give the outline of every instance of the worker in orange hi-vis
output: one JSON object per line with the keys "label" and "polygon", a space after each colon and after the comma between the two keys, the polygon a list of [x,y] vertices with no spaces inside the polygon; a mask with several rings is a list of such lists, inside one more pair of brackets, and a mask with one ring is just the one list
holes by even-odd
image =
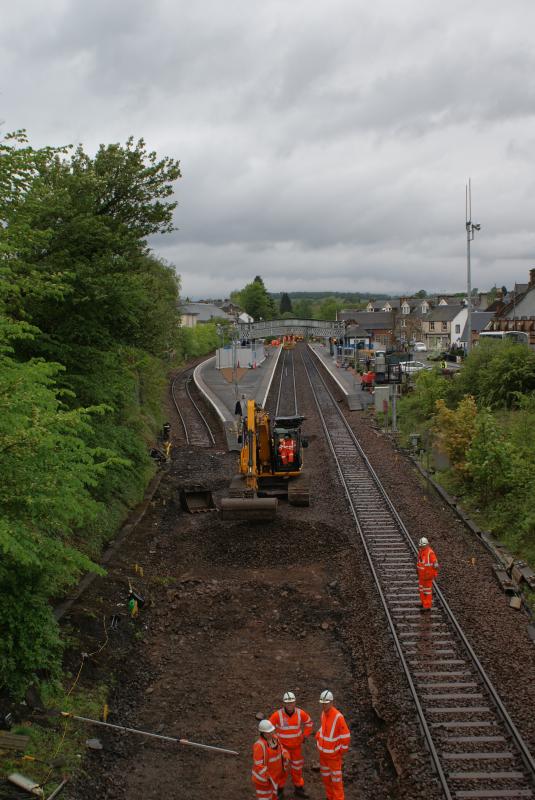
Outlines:
{"label": "worker in orange hi-vis", "polygon": [[342,773],[343,757],[349,748],[350,740],[350,732],[343,716],[333,705],[333,695],[331,691],[325,689],[320,696],[320,703],[322,707],[321,725],[316,734],[316,740],[319,753],[320,771],[326,793],[327,800],[344,800],[345,796],[344,791]]}
{"label": "worker in orange hi-vis", "polygon": [[290,762],[289,761],[291,777],[294,787],[294,792],[297,797],[308,798],[309,794],[305,791],[303,773],[304,761],[302,743],[312,732],[313,723],[311,718],[307,712],[296,706],[296,698],[294,693],[287,691],[283,696],[283,707],[273,713],[270,718],[270,722],[275,726],[277,735],[282,745],[288,750]]}
{"label": "worker in orange hi-vis", "polygon": [[296,444],[294,440],[291,436],[287,435],[284,440],[283,440],[286,452],[286,462],[290,464],[294,464],[295,458]]}
{"label": "worker in orange hi-vis", "polygon": [[275,800],[282,795],[287,776],[289,761],[288,751],[282,746],[275,732],[275,727],[269,720],[265,719],[260,722],[258,727],[259,737],[253,747],[253,757],[252,780],[255,787],[257,800]]}
{"label": "worker in orange hi-vis", "polygon": [[430,611],[432,607],[432,592],[433,580],[437,577],[439,565],[436,555],[430,546],[427,538],[423,537],[419,540],[418,547],[418,554],[417,567],[420,599],[422,604],[422,611]]}

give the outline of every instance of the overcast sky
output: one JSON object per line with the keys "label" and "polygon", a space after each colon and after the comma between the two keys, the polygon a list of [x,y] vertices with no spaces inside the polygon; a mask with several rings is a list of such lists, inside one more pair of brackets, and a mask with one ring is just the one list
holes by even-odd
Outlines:
{"label": "overcast sky", "polygon": [[153,241],[155,251],[177,266],[185,296],[223,297],[261,273],[269,290],[323,290],[403,292],[422,288],[461,291],[466,281],[465,180],[472,175],[474,220],[483,226],[473,246],[473,284],[479,288],[527,281],[528,268],[535,265],[535,3],[531,0],[374,0],[101,0],[0,1],[0,118],[4,132],[25,126],[34,145],[82,142],[90,152],[99,144],[143,136],[151,149],[180,159],[183,176],[177,187],[176,233]]}

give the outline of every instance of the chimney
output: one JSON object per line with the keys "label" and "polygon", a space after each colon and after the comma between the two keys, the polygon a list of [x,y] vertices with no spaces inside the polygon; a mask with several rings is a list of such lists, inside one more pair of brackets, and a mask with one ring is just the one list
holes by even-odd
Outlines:
{"label": "chimney", "polygon": [[534,286],[535,284],[535,268],[531,268],[529,272],[529,286]]}

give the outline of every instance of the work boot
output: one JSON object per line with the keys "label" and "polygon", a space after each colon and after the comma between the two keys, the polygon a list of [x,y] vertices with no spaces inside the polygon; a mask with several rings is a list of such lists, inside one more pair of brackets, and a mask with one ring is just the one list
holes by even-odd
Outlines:
{"label": "work boot", "polygon": [[305,790],[303,786],[299,786],[294,788],[294,793],[296,797],[307,798],[311,797],[310,796]]}

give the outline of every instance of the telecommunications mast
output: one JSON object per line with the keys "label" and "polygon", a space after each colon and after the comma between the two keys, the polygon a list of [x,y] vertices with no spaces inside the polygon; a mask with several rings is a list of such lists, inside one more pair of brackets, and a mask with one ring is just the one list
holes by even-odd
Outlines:
{"label": "telecommunications mast", "polygon": [[471,202],[471,178],[465,188],[465,224],[467,236],[467,308],[468,312],[467,317],[467,327],[468,331],[466,352],[469,353],[471,349],[472,329],[472,301],[471,297],[472,293],[471,280],[471,243],[474,239],[475,231],[480,231],[481,225],[472,223]]}

